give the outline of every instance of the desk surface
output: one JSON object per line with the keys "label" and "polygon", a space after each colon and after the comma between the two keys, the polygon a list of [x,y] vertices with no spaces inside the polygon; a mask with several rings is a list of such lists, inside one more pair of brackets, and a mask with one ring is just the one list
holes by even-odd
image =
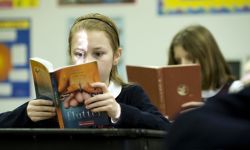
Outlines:
{"label": "desk surface", "polygon": [[[59,129],[45,128],[47,129],[41,128],[0,128],[0,135],[4,135],[15,136],[11,138],[15,138],[16,135],[36,136],[46,136],[48,135],[53,136],[51,135],[58,136],[74,136],[87,135],[88,137],[93,136],[98,136],[111,137],[109,136],[118,137],[128,137],[126,138],[133,137],[144,137],[161,138],[165,136],[166,132],[164,131],[159,130],[139,129],[119,129],[113,128],[93,129],[69,129],[71,128],[65,129]],[[4,136],[0,136],[0,138],[2,137]]]}
{"label": "desk surface", "polygon": [[32,128],[2,128],[0,131],[0,145],[6,149],[20,149],[20,147],[23,149],[35,149],[37,150],[49,148],[64,150],[65,149],[78,149],[84,147],[84,149],[103,150],[122,149],[127,150],[141,150],[139,149],[156,150],[163,149],[164,143],[164,139],[166,132],[158,130],[138,129],[117,129],[113,128],[105,129],[107,128],[101,129],[54,129],[48,128],[44,129]]}

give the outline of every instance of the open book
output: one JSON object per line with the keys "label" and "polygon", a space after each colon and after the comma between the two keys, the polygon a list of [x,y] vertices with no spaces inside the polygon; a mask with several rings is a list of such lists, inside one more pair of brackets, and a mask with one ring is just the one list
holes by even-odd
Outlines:
{"label": "open book", "polygon": [[191,101],[201,101],[201,84],[200,65],[171,65],[162,67],[150,66],[136,66],[128,65],[126,66],[128,81],[141,85],[142,87],[150,98],[155,106],[165,115],[171,120],[175,118],[181,110],[181,104]]}
{"label": "open book", "polygon": [[52,64],[46,60],[39,58],[31,58],[30,61],[33,77],[36,95],[37,99],[45,99],[52,100],[56,107],[57,112],[57,116],[60,128],[73,128],[96,127],[100,127],[107,126],[110,122],[106,112],[94,113],[89,110],[85,108],[84,103],[81,103],[77,106],[73,107],[65,108],[64,103],[71,93],[75,93],[81,91],[83,91],[90,96],[98,94],[102,92],[101,89],[96,88],[92,88],[90,85],[91,83],[100,81],[98,69],[97,62],[93,62],[77,65],[66,66],[58,69],[54,70]]}

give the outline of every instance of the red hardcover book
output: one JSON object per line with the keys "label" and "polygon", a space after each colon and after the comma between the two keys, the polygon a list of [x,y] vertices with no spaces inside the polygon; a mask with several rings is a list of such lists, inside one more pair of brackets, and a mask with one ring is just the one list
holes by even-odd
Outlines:
{"label": "red hardcover book", "polygon": [[191,101],[201,101],[201,76],[200,65],[171,65],[162,67],[156,66],[138,66],[128,65],[126,66],[128,81],[142,86],[146,93],[150,98],[152,102],[160,111],[162,113],[167,116],[170,120],[174,120],[176,116],[177,116],[181,109],[181,104]]}

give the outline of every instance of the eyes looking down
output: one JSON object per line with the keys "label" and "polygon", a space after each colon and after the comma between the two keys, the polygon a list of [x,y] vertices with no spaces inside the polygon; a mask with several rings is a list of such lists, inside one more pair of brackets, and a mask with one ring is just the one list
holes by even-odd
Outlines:
{"label": "eyes looking down", "polygon": [[77,32],[76,33],[72,38],[71,53],[71,57],[73,64],[88,63],[86,62],[96,61],[100,61],[106,58],[107,59],[111,57],[111,61],[112,60],[113,54],[112,48],[110,45],[109,40],[106,36],[104,32],[100,31],[88,31],[82,30]]}
{"label": "eyes looking down", "polygon": [[189,53],[181,46],[175,46],[174,49],[174,58],[178,65],[179,64],[199,64],[198,60],[192,57],[190,53]]}
{"label": "eyes looking down", "polygon": [[[85,63],[93,61],[97,61],[99,63],[105,60],[107,61],[108,60],[112,62],[110,62],[112,65],[113,56],[113,52],[109,39],[106,35],[105,32],[99,31],[88,31],[83,30],[76,32],[72,39],[71,52],[71,57],[73,64],[78,64]],[[196,59],[181,46],[175,46],[174,49],[174,57],[177,64],[197,64],[200,62]]]}
{"label": "eyes looking down", "polygon": [[71,56],[71,60],[73,64],[78,64],[85,63],[93,61],[97,61],[98,65],[98,69],[100,74],[101,81],[107,84],[108,85],[109,84],[110,76],[111,71],[113,66],[118,64],[119,59],[121,55],[121,49],[118,49],[114,54],[112,47],[110,43],[110,40],[104,31],[92,30],[80,30],[75,33],[72,37],[71,44],[71,52],[70,50]]}

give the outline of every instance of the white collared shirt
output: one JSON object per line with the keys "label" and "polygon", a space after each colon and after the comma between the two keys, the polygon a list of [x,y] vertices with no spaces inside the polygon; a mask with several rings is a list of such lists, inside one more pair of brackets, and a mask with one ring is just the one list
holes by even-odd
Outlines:
{"label": "white collared shirt", "polygon": [[108,91],[111,92],[112,96],[115,98],[119,97],[118,96],[121,92],[122,86],[112,81],[110,81],[110,83],[108,87]]}
{"label": "white collared shirt", "polygon": [[[122,86],[112,81],[110,81],[110,83],[108,87],[108,91],[111,93],[114,98],[117,98],[120,93],[121,93],[122,87]],[[118,110],[116,116],[115,114],[115,118],[111,118],[111,122],[113,123],[117,123],[118,119],[119,120],[121,113],[121,108],[119,104],[118,105]]]}

